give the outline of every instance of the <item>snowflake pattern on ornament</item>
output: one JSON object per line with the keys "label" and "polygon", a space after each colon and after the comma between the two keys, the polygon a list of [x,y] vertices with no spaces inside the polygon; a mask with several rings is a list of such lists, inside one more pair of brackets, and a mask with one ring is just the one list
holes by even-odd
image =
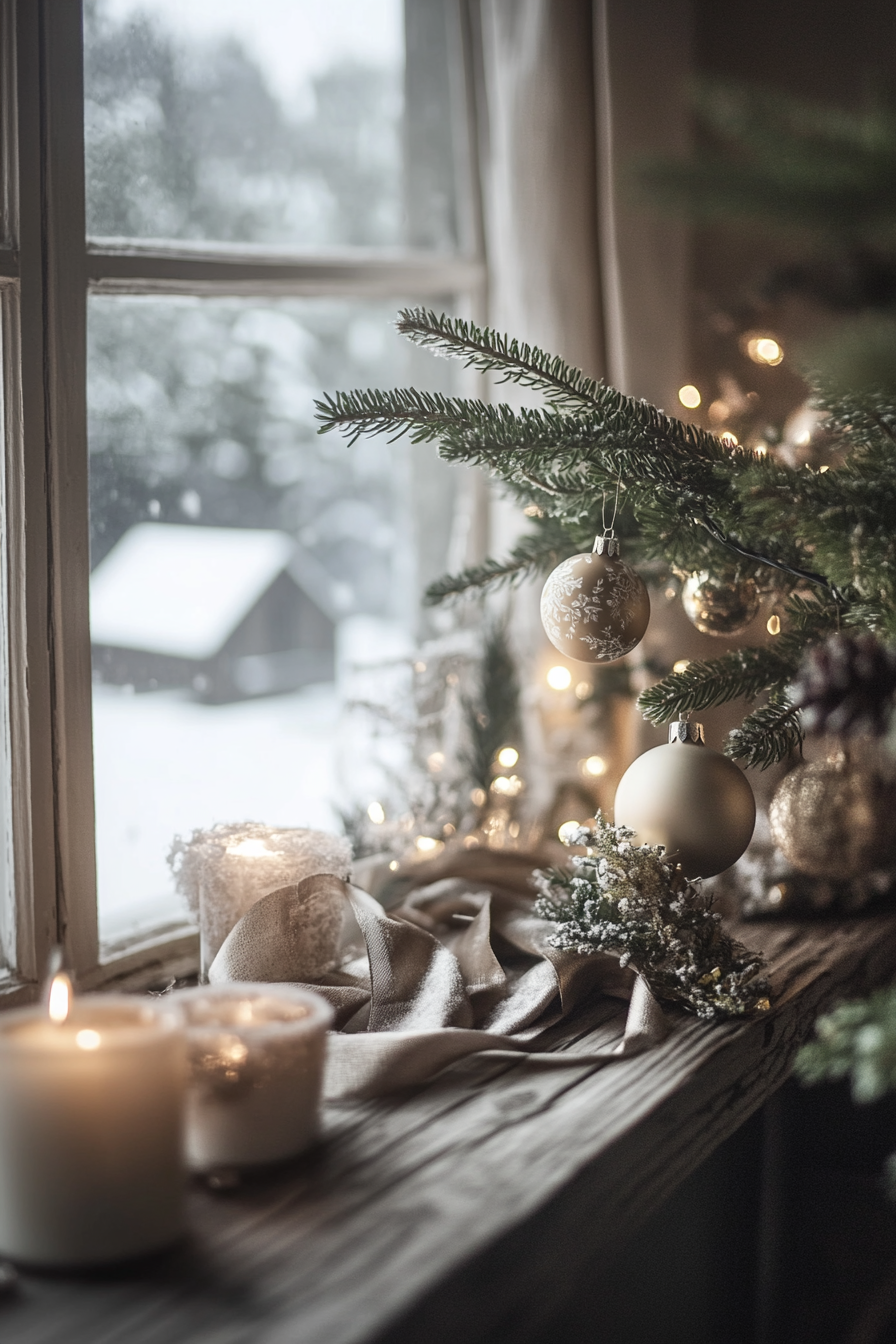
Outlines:
{"label": "snowflake pattern on ornament", "polygon": [[643,589],[642,581],[630,567],[617,558],[600,566],[600,576],[586,583],[587,572],[582,573],[582,561],[591,562],[591,556],[569,558],[556,568],[546,581],[541,600],[541,616],[546,631],[557,648],[562,647],[565,641],[577,641],[588,649],[594,661],[613,661],[622,657],[636,646],[643,633],[640,628],[632,631],[630,627],[640,611]]}

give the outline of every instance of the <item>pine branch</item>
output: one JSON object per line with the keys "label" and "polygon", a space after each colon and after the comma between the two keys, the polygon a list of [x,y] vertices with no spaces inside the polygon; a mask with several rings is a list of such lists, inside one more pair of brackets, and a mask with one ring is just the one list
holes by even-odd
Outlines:
{"label": "pine branch", "polygon": [[[425,594],[425,605],[433,606],[469,591],[490,592],[510,584],[517,584],[530,575],[547,572],[580,548],[565,535],[564,531],[555,525],[524,536],[504,560],[490,558],[478,565],[469,567],[454,575],[446,575],[429,585]],[[543,520],[550,524],[554,520]]]}
{"label": "pine branch", "polygon": [[800,657],[783,657],[774,649],[766,647],[735,650],[709,662],[692,662],[683,671],[673,673],[641,693],[637,703],[644,717],[652,723],[659,725],[686,713],[716,706],[738,698],[753,698],[770,687],[786,685],[795,672]]}
{"label": "pine branch", "polygon": [[316,417],[321,423],[318,432],[322,434],[338,429],[348,436],[352,446],[362,434],[390,433],[397,437],[409,432],[414,443],[433,441],[449,430],[478,428],[485,436],[499,436],[516,417],[510,407],[489,405],[481,401],[456,398],[409,388],[384,391],[364,389],[328,394],[315,402]]}
{"label": "pine branch", "polygon": [[712,147],[698,149],[687,162],[654,161],[641,165],[640,180],[658,199],[690,209],[691,213],[712,217],[761,218],[764,223],[809,226],[815,235],[816,249],[849,240],[876,241],[882,232],[891,236],[896,207],[893,172],[896,165],[896,119],[891,108],[878,108],[856,114],[795,100],[772,90],[707,81],[698,87],[695,100],[701,119],[738,150],[735,158]]}
{"label": "pine branch", "polygon": [[509,641],[507,617],[486,625],[476,694],[462,696],[467,742],[460,752],[460,758],[472,783],[487,792],[492,781],[495,759],[500,747],[519,743],[521,737],[519,676]]}
{"label": "pine branch", "polygon": [[804,1084],[816,1084],[822,1081],[850,1078],[853,1100],[859,1103],[873,1102],[896,1089],[896,986],[876,990],[867,1000],[847,1001],[818,1019],[815,1026],[816,1039],[803,1046],[796,1057],[796,1074]]}
{"label": "pine branch", "polygon": [[458,359],[481,372],[501,372],[500,383],[509,381],[540,391],[555,404],[572,407],[598,405],[597,397],[602,385],[560,359],[527,344],[511,339],[489,328],[481,329],[463,320],[421,308],[401,310],[396,324],[398,331],[420,346],[432,349],[445,357]]}
{"label": "pine branch", "polygon": [[784,759],[793,751],[802,748],[803,735],[798,712],[785,696],[781,695],[747,717],[740,728],[732,730],[725,747],[725,753],[732,758],[742,760],[748,766],[764,769]]}

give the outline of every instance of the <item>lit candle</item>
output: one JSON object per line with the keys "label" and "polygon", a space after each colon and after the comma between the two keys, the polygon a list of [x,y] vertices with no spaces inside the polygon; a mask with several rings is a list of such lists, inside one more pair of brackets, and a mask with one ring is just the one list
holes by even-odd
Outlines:
{"label": "lit candle", "polygon": [[252,905],[273,891],[321,872],[348,879],[351,869],[351,847],[345,838],[305,828],[278,829],[255,823],[220,824],[208,830],[194,832],[189,842],[175,841],[170,860],[175,871],[178,888],[199,918],[201,972],[203,979],[227,935]]}
{"label": "lit candle", "polygon": [[190,1072],[187,1100],[186,1152],[189,1166],[196,1171],[259,1165],[287,1159],[304,1151],[317,1135],[326,1037],[333,1015],[329,1004],[320,996],[295,986],[244,983],[179,991],[171,996],[172,1005],[179,1008],[186,1026]]}
{"label": "lit candle", "polygon": [[184,1040],[175,1015],[147,999],[118,995],[92,995],[72,999],[69,978],[61,973],[52,982],[47,1006],[14,1010],[0,1015],[0,1256],[39,1266],[77,1267],[113,1262],[160,1249],[182,1234],[183,1169],[182,1132],[184,1085]]}

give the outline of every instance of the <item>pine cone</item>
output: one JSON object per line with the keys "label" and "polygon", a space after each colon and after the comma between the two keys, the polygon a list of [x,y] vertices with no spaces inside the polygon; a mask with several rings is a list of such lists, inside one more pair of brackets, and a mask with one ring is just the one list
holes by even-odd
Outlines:
{"label": "pine cone", "polygon": [[803,725],[807,733],[852,736],[863,734],[882,736],[887,729],[893,693],[896,688],[896,650],[888,649],[871,632],[857,635],[839,634],[831,637],[822,645],[811,648],[804,658],[791,691],[794,705],[801,710]]}

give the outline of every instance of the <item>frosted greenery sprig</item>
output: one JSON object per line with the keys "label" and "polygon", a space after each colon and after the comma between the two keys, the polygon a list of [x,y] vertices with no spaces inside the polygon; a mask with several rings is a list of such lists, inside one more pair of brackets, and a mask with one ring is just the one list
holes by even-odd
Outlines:
{"label": "frosted greenery sprig", "polygon": [[557,931],[548,939],[552,946],[582,953],[603,952],[618,955],[622,966],[630,966],[642,976],[658,1000],[677,1003],[704,1019],[738,1016],[769,1007],[767,982],[759,976],[765,965],[762,955],[749,950],[722,930],[721,916],[712,910],[713,898],[700,884],[684,878],[679,867],[666,861],[664,846],[633,845],[634,831],[607,823],[599,812],[592,825],[582,826],[566,839],[568,846],[584,846],[587,853],[572,855],[570,868],[536,872],[534,881],[540,894],[535,905],[536,914],[557,924]]}

